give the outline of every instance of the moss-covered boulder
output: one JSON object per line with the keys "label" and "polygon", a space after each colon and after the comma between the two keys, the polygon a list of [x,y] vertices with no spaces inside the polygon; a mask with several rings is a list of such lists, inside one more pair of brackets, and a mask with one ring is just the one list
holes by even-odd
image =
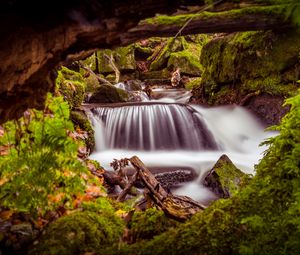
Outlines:
{"label": "moss-covered boulder", "polygon": [[189,79],[185,84],[184,83],[185,89],[190,90],[192,90],[198,88],[200,85],[201,87],[201,79],[202,81],[201,77],[197,77]]}
{"label": "moss-covered boulder", "polygon": [[95,90],[95,91],[91,96],[88,101],[90,103],[111,103],[124,102],[128,101],[129,95],[128,97],[128,93],[124,90],[120,89],[110,85],[101,85],[100,87]]}
{"label": "moss-covered boulder", "polygon": [[80,73],[69,69],[65,67],[63,67],[58,71],[58,75],[56,80],[56,84],[60,93],[62,94],[64,98],[69,104],[71,108],[75,108],[80,106],[83,101],[85,93],[86,83],[84,79]]}
{"label": "moss-covered boulder", "polygon": [[151,71],[143,73],[140,74],[140,79],[144,80],[161,79],[170,79],[171,75],[171,72],[167,69],[166,68],[161,70],[155,71]]}
{"label": "moss-covered boulder", "polygon": [[226,103],[237,103],[246,95],[253,92],[258,91],[274,95],[289,96],[295,94],[297,87],[296,82],[299,78],[300,68],[299,62],[300,40],[299,32],[292,30],[284,33],[266,32],[242,32],[216,38],[205,45],[203,48],[201,56],[201,63],[204,68],[204,72],[202,76],[202,93],[208,104],[218,104],[223,103],[224,95],[226,91],[230,93],[234,90],[236,95],[227,98],[233,100]]}
{"label": "moss-covered boulder", "polygon": [[114,50],[107,49],[98,51],[97,53],[98,59],[98,72],[101,73],[112,73],[115,71],[114,70],[111,65],[110,66],[109,60],[107,57],[113,56],[113,58],[117,68],[121,71],[132,71],[136,69],[136,64],[134,54],[134,45],[130,45],[126,47],[121,47],[117,48]]}
{"label": "moss-covered boulder", "polygon": [[[170,56],[172,52],[175,52],[184,50],[187,46],[184,37],[181,37],[177,38],[171,38],[164,42],[158,46],[157,47],[152,56],[148,57],[151,62],[150,67],[150,71],[156,71],[164,68],[167,67],[167,63]],[[150,60],[155,59],[152,61]]]}
{"label": "moss-covered boulder", "polygon": [[58,255],[56,254],[67,255],[82,254],[99,252],[99,254],[105,254],[105,250],[118,243],[121,236],[124,230],[124,225],[121,219],[113,213],[99,213],[88,211],[84,211],[82,212],[76,212],[60,218],[49,226],[45,233],[41,238],[36,246],[31,251],[29,254],[36,254],[40,255],[44,254],[51,255]]}
{"label": "moss-covered boulder", "polygon": [[165,216],[164,212],[155,208],[151,208],[144,211],[139,211],[135,212],[129,225],[132,242],[135,242],[148,239],[152,239],[156,235],[160,234],[171,228],[179,225],[180,223]]}
{"label": "moss-covered boulder", "polygon": [[223,154],[218,160],[211,170],[208,173],[204,180],[203,184],[207,187],[218,196],[222,198],[227,198],[238,191],[241,187],[246,186],[244,185],[250,181],[250,177],[244,173],[234,165],[227,155]]}
{"label": "moss-covered boulder", "polygon": [[202,72],[202,67],[199,61],[200,52],[199,51],[197,55],[194,55],[191,51],[187,50],[183,50],[185,51],[176,52],[171,54],[167,64],[169,69],[171,69],[175,70],[176,68],[180,68],[180,72],[183,74],[191,75],[196,76],[200,76]]}
{"label": "moss-covered boulder", "polygon": [[76,110],[78,111],[71,111],[70,117],[74,125],[76,130],[78,126],[81,130],[83,130],[87,132],[87,137],[85,138],[84,139],[85,144],[89,150],[89,151],[93,151],[95,144],[94,131],[88,118],[84,112],[82,111]]}

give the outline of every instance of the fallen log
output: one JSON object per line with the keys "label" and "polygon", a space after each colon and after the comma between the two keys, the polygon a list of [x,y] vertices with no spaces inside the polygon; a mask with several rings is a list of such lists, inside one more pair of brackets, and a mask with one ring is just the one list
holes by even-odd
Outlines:
{"label": "fallen log", "polygon": [[[176,220],[180,221],[184,221],[186,220],[196,213],[205,209],[205,206],[195,201],[188,197],[184,196],[173,195],[171,192],[166,191],[156,179],[153,174],[149,171],[143,163],[137,156],[133,156],[133,157],[129,159],[125,159],[132,164],[136,171],[135,177],[133,179],[139,178],[144,184],[147,191],[147,197],[159,208],[164,211],[167,216]],[[130,190],[131,186],[132,186],[134,181],[131,181],[126,188],[126,190]],[[121,193],[122,199],[126,196],[125,188],[123,193]],[[122,160],[124,163],[124,158]]]}

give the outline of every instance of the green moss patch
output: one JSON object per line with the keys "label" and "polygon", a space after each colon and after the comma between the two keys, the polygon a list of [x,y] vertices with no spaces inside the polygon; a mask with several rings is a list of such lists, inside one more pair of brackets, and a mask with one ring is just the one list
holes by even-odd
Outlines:
{"label": "green moss patch", "polygon": [[125,90],[119,89],[113,86],[109,85],[103,85],[98,88],[95,91],[89,100],[90,103],[108,103],[125,102],[127,101],[129,97],[127,92]]}
{"label": "green moss patch", "polygon": [[77,212],[60,218],[55,222],[50,225],[46,232],[40,240],[38,244],[29,254],[39,254],[55,255],[59,254],[64,255],[83,254],[89,252],[98,252],[102,251],[118,242],[124,230],[124,225],[121,219],[113,214],[103,214],[87,211]]}
{"label": "green moss patch", "polygon": [[74,109],[75,108],[79,107],[83,101],[85,92],[86,84],[84,79],[80,73],[71,70],[65,67],[62,67],[58,72],[58,76],[56,80],[56,84],[58,87],[59,91],[63,96],[65,100],[69,103],[70,107]]}

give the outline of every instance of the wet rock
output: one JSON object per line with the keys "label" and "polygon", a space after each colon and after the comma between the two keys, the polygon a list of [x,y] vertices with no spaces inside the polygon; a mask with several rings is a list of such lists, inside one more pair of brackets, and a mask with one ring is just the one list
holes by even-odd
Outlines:
{"label": "wet rock", "polygon": [[250,177],[235,166],[232,162],[227,155],[223,154],[216,163],[213,167],[208,173],[204,180],[203,184],[207,187],[214,193],[221,198],[228,198],[237,191],[249,181]]}
{"label": "wet rock", "polygon": [[[184,168],[182,169],[177,167],[173,169],[172,168],[164,169],[158,169],[160,168],[154,169],[150,169],[150,170],[154,175],[155,177],[165,189],[169,190],[170,189],[176,188],[187,182],[193,181],[197,178],[197,174],[194,169],[190,168]],[[139,181],[135,182],[135,186],[139,188],[143,188],[143,184]]]}
{"label": "wet rock", "polygon": [[109,85],[103,85],[96,89],[96,90],[90,97],[88,102],[91,103],[107,103],[126,102],[128,99],[128,94],[125,90],[119,89],[113,86]]}
{"label": "wet rock", "polygon": [[20,223],[22,224],[13,225],[10,230],[13,233],[25,236],[31,236],[33,235],[33,231],[32,227],[30,223]]}
{"label": "wet rock", "polygon": [[246,109],[247,108],[252,112],[265,124],[269,126],[279,124],[280,121],[283,116],[288,112],[289,108],[288,106],[283,107],[284,99],[283,97],[279,96],[274,96],[267,94],[262,94],[255,97],[252,97],[246,105]]}

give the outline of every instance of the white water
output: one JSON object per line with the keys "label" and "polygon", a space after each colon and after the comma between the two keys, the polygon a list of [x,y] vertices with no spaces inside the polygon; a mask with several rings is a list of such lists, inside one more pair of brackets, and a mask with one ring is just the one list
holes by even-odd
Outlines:
{"label": "white water", "polygon": [[[110,113],[113,117],[113,122],[125,116],[125,126],[136,120],[137,123],[145,121],[147,125],[151,122],[157,123],[146,130],[148,133],[141,134],[139,128],[145,131],[144,125],[131,126],[125,133],[137,135],[139,143],[138,149],[129,149],[126,147],[131,141],[125,143],[125,147],[117,149],[115,147],[115,143],[108,144],[116,138],[116,130],[121,130],[105,124],[105,121],[101,121],[99,115],[104,114],[107,121],[107,109],[98,109],[93,118],[96,140],[96,150],[91,156],[91,158],[99,161],[105,169],[111,169],[110,162],[114,159],[119,159],[136,155],[145,163],[147,167],[190,167],[196,170],[199,175],[198,180],[187,184],[175,191],[175,193],[189,196],[201,202],[205,203],[209,200],[214,199],[214,195],[207,189],[202,186],[201,182],[205,175],[212,167],[222,154],[226,154],[233,162],[236,166],[246,173],[254,174],[254,164],[257,164],[262,155],[262,152],[267,148],[258,145],[267,138],[276,134],[269,132],[265,132],[264,129],[254,117],[243,108],[236,106],[221,107],[206,109],[199,106],[192,106],[193,115],[202,120],[207,126],[218,145],[218,149],[207,150],[200,147],[192,147],[192,149],[179,149],[171,146],[168,150],[157,149],[152,143],[149,151],[142,150],[143,137],[150,136],[153,143],[158,140],[164,141],[166,133],[162,130],[166,120],[159,118],[153,118],[156,114],[151,105],[140,108],[141,112],[147,112],[148,106],[151,112],[152,119],[146,118],[138,118],[139,114],[124,115],[124,111],[137,111],[136,105],[129,109],[113,108]],[[182,129],[185,133],[184,140],[197,139],[193,134],[195,127],[191,119],[185,119],[186,115],[182,122],[187,126],[181,127],[176,121],[169,120],[176,126],[171,128],[165,125],[165,129],[169,129],[170,139],[177,140],[176,133],[171,131]],[[163,107],[160,104],[159,109],[168,108],[168,105]],[[197,142],[201,145],[201,138],[199,138]],[[152,129],[157,129],[155,133]]]}

